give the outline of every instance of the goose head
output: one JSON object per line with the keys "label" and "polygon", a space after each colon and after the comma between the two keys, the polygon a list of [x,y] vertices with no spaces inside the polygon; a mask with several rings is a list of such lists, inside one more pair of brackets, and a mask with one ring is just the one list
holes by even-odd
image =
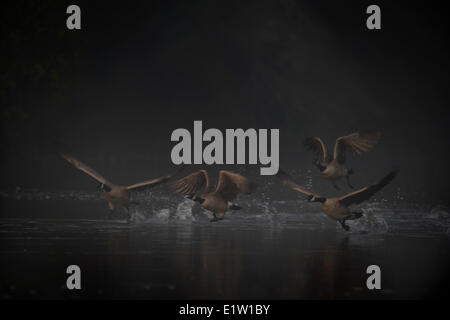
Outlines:
{"label": "goose head", "polygon": [[105,192],[110,192],[111,190],[111,188],[103,183],[101,183],[98,185],[98,189]]}
{"label": "goose head", "polygon": [[326,164],[322,163],[319,159],[314,159],[313,163],[321,172],[325,170],[326,168]]}
{"label": "goose head", "polygon": [[311,195],[310,194],[307,198],[308,202],[317,202],[324,203],[327,199],[324,197],[318,197]]}

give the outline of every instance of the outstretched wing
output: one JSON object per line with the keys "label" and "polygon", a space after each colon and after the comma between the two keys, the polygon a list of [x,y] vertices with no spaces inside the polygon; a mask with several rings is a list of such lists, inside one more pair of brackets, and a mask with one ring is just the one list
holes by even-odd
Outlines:
{"label": "outstretched wing", "polygon": [[111,187],[112,185],[111,183],[98,173],[80,161],[70,155],[65,153],[61,153],[60,156],[66,160],[75,167],[84,172],[94,179],[100,183],[104,184]]}
{"label": "outstretched wing", "polygon": [[172,185],[176,192],[189,195],[201,192],[201,193],[206,192],[210,190],[210,183],[208,175],[205,170],[200,170],[193,173],[183,178],[176,181]]}
{"label": "outstretched wing", "polygon": [[374,184],[370,185],[348,194],[338,199],[343,205],[348,206],[352,204],[358,204],[366,200],[367,200],[384,187],[388,184],[394,179],[398,172],[398,170],[393,170],[378,182]]}
{"label": "outstretched wing", "polygon": [[309,137],[304,140],[304,145],[307,149],[320,156],[321,157],[323,162],[328,162],[330,161],[330,157],[328,153],[328,151],[325,145],[322,140],[318,137]]}
{"label": "outstretched wing", "polygon": [[181,167],[181,168],[174,172],[168,175],[153,179],[134,184],[126,187],[126,190],[134,190],[153,187],[159,184],[167,181],[173,177],[184,169],[184,167]]}
{"label": "outstretched wing", "polygon": [[250,194],[252,190],[252,186],[250,181],[246,178],[238,174],[223,170],[221,170],[219,174],[219,178],[217,187],[215,192],[221,195],[225,200],[230,201],[236,198],[239,193],[244,194]]}
{"label": "outstretched wing", "polygon": [[280,178],[283,183],[292,189],[296,191],[304,194],[308,196],[320,197],[319,195],[312,192],[299,186],[295,183],[293,181],[292,177],[282,170],[280,168],[278,172],[276,175],[279,179]]}
{"label": "outstretched wing", "polygon": [[381,135],[379,131],[375,132],[359,133],[354,133],[344,136],[338,138],[335,143],[333,157],[341,164],[345,162],[346,156],[345,152],[348,151],[355,155],[365,152],[369,150],[379,142]]}

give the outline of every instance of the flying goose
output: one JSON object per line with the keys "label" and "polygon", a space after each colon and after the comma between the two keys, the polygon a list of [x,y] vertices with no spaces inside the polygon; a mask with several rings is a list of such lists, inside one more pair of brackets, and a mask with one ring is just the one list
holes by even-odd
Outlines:
{"label": "flying goose", "polygon": [[305,194],[309,202],[318,202],[321,209],[326,215],[340,223],[344,230],[348,231],[350,230],[349,226],[344,223],[348,220],[354,220],[360,218],[363,213],[361,212],[350,211],[349,206],[354,204],[358,204],[366,200],[367,200],[393,180],[398,173],[397,169],[392,171],[379,181],[376,183],[347,194],[341,197],[329,198],[322,197],[319,195],[301,187],[294,183],[289,175],[281,170],[280,169],[277,175],[282,181],[285,184],[295,191]]}
{"label": "flying goose", "polygon": [[104,199],[108,202],[109,212],[108,218],[111,219],[115,208],[121,207],[126,209],[129,221],[131,217],[129,208],[131,204],[137,204],[137,202],[130,200],[130,191],[153,187],[168,180],[181,170],[181,169],[174,173],[161,177],[137,183],[132,185],[126,186],[115,185],[107,180],[101,175],[80,161],[70,155],[65,153],[61,153],[60,156],[66,160],[75,167],[88,175],[100,183],[99,188],[103,193]]}
{"label": "flying goose", "polygon": [[199,170],[173,183],[172,185],[176,192],[183,194],[194,201],[199,202],[202,207],[214,213],[214,218],[211,222],[223,219],[225,214],[228,209],[239,210],[240,207],[230,202],[236,198],[239,193],[244,194],[250,194],[252,187],[250,181],[246,178],[238,174],[223,170],[220,171],[218,183],[215,189],[210,183],[209,176],[205,170]]}
{"label": "flying goose", "polygon": [[356,132],[345,136],[339,137],[336,141],[334,147],[333,154],[330,154],[322,140],[318,137],[311,137],[304,140],[304,146],[322,158],[320,160],[315,158],[314,163],[320,171],[322,177],[332,182],[333,186],[337,189],[340,188],[336,185],[336,181],[344,177],[346,178],[348,186],[353,189],[349,177],[353,173],[353,169],[347,169],[344,165],[346,158],[346,152],[347,150],[353,154],[356,155],[369,150],[378,143],[378,142],[382,133],[378,132],[360,133]]}

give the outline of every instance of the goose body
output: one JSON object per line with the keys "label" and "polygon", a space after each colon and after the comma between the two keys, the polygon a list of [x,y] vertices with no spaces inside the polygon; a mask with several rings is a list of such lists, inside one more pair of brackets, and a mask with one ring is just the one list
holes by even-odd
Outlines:
{"label": "goose body", "polygon": [[130,199],[130,195],[126,188],[121,186],[110,186],[111,190],[106,192],[105,188],[102,188],[103,197],[107,201],[109,209],[112,211],[116,208],[124,208],[128,210],[129,207],[131,203]]}
{"label": "goose body", "polygon": [[320,172],[320,175],[324,178],[333,182],[342,178],[343,177],[349,176],[351,174],[349,170],[343,165],[339,163],[336,159],[333,159],[332,161],[328,163],[324,169]]}
{"label": "goose body", "polygon": [[315,160],[313,164],[319,168],[322,177],[332,182],[333,186],[337,189],[340,189],[335,182],[345,177],[347,181],[348,186],[353,189],[353,186],[351,185],[349,177],[354,171],[345,167],[346,153],[348,151],[353,154],[356,155],[369,150],[378,143],[381,135],[380,132],[364,133],[357,133],[359,132],[340,137],[336,140],[332,154],[329,152],[321,138],[317,137],[308,138],[304,140],[304,146],[316,154],[321,158]]}
{"label": "goose body", "polygon": [[339,221],[347,218],[351,216],[351,214],[350,209],[339,202],[339,199],[335,198],[327,198],[324,203],[318,202],[319,206],[322,211],[329,217],[335,220]]}
{"label": "goose body", "polygon": [[172,178],[175,174],[175,173],[127,186],[122,186],[111,183],[101,175],[80,161],[68,154],[61,154],[61,157],[78,169],[82,171],[101,184],[99,186],[102,192],[103,197],[107,203],[109,210],[109,218],[112,218],[113,211],[117,208],[123,208],[127,211],[128,219],[131,219],[129,208],[133,204],[137,204],[137,202],[131,201],[130,192],[135,190],[153,187]]}
{"label": "goose body", "polygon": [[362,216],[362,212],[355,212],[350,210],[349,206],[360,203],[367,200],[393,180],[397,174],[395,170],[390,172],[378,182],[365,187],[340,197],[325,198],[295,184],[290,176],[281,170],[280,169],[277,175],[285,185],[296,191],[306,195],[309,202],[318,202],[320,208],[326,215],[334,220],[338,221],[347,232],[350,228],[344,223],[348,220],[352,220],[360,218]]}
{"label": "goose body", "polygon": [[225,212],[228,210],[229,206],[228,201],[221,197],[212,193],[213,194],[204,194],[200,197],[204,199],[204,202],[200,205],[203,207],[208,210],[212,212],[215,212],[222,216],[224,216]]}
{"label": "goose body", "polygon": [[205,170],[199,170],[173,183],[173,187],[176,192],[186,195],[189,198],[200,203],[201,207],[214,213],[214,218],[210,221],[217,221],[223,219],[228,209],[238,210],[240,207],[231,203],[239,194],[247,194],[251,193],[251,184],[249,180],[238,174],[223,170],[220,171],[218,183],[215,189],[210,183],[209,176]]}

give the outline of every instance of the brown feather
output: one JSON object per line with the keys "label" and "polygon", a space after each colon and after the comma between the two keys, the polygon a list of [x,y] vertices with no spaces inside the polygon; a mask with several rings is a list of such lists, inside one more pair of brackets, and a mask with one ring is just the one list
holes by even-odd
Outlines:
{"label": "brown feather", "polygon": [[169,180],[184,169],[184,167],[181,167],[181,168],[174,172],[168,175],[161,177],[141,182],[131,185],[126,187],[126,190],[134,190],[146,188],[150,188],[160,184]]}
{"label": "brown feather", "polygon": [[368,151],[378,143],[381,136],[381,132],[376,132],[358,133],[359,132],[340,137],[336,141],[334,148],[333,156],[339,163],[343,164],[346,159],[346,150],[355,155],[358,155],[362,153]]}
{"label": "brown feather", "polygon": [[293,178],[285,172],[283,170],[279,169],[278,173],[276,175],[281,181],[291,189],[309,196],[319,197],[320,196],[306,189],[301,187],[295,183],[293,182]]}
{"label": "brown feather", "polygon": [[230,201],[236,198],[239,193],[244,194],[250,194],[252,190],[250,181],[246,178],[238,174],[223,170],[221,170],[219,174],[219,181],[215,193],[220,194],[225,200]]}
{"label": "brown feather", "polygon": [[101,175],[80,161],[70,155],[65,153],[62,153],[59,155],[75,167],[80,170],[87,174],[98,182],[102,183],[110,187],[113,185]]}
{"label": "brown feather", "polygon": [[331,161],[328,150],[322,140],[318,137],[309,137],[311,138],[306,138],[304,141],[304,145],[307,149],[320,156],[321,157],[323,162],[327,162]]}
{"label": "brown feather", "polygon": [[371,197],[377,192],[383,188],[388,184],[397,176],[398,170],[393,170],[377,183],[370,185],[348,194],[338,199],[343,205],[348,206],[354,204],[358,204],[369,199]]}
{"label": "brown feather", "polygon": [[199,170],[199,171],[192,173],[185,177],[173,183],[172,186],[177,193],[186,194],[203,193],[210,189],[210,184],[208,175],[205,170]]}

